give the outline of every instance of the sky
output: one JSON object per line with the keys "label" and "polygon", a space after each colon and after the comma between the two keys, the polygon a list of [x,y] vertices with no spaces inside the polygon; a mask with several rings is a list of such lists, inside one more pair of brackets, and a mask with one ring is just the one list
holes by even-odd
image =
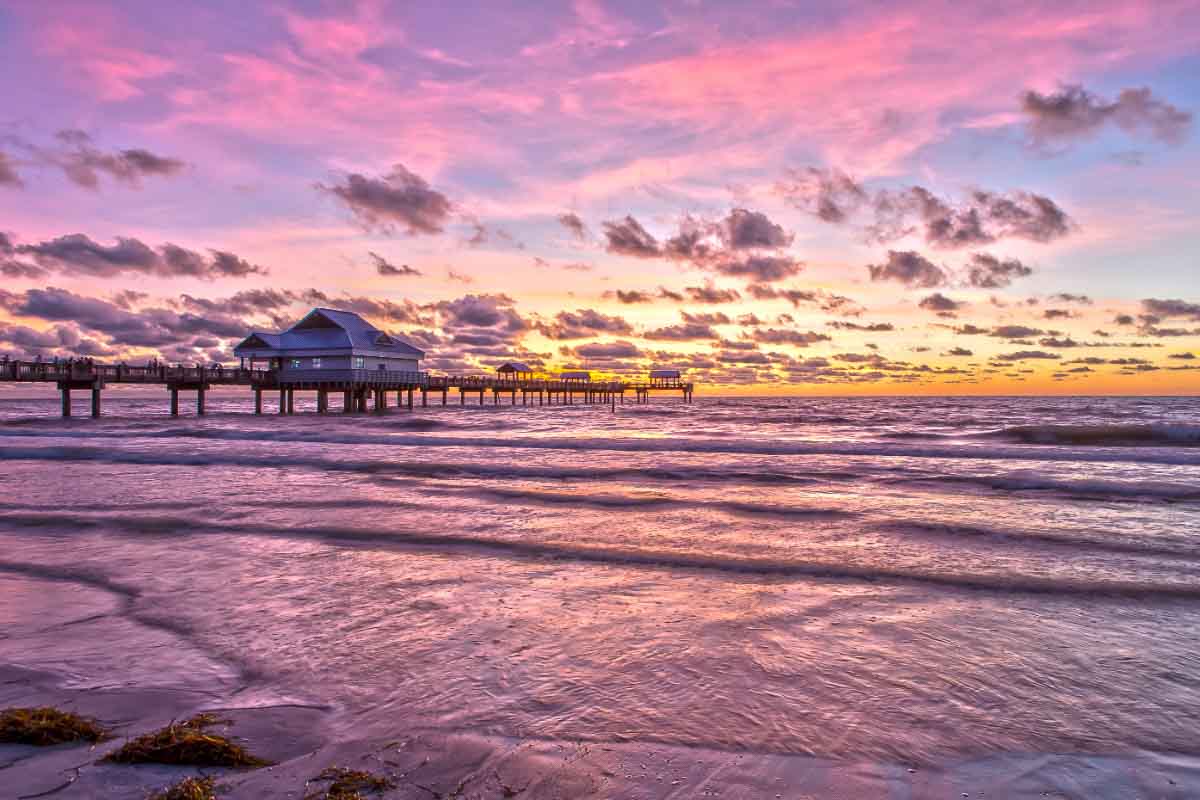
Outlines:
{"label": "sky", "polygon": [[111,362],[236,363],[231,348],[251,330],[279,330],[316,305],[353,310],[426,351],[425,369],[477,373],[516,358],[547,371],[569,368],[633,377],[652,367],[677,367],[706,388],[743,393],[1175,394],[1200,392],[1200,0],[949,2],[456,2],[0,2],[0,351],[15,357],[83,355]]}

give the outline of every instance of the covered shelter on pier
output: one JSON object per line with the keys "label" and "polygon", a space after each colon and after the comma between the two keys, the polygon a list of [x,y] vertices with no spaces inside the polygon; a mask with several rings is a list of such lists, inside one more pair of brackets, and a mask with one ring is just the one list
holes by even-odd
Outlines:
{"label": "covered shelter on pier", "polygon": [[677,369],[661,368],[651,369],[649,377],[651,386],[673,386],[679,383],[682,378],[682,372]]}
{"label": "covered shelter on pier", "polygon": [[496,372],[501,379],[521,381],[522,380],[528,380],[533,377],[534,371],[530,366],[522,362],[506,362],[497,367]]}
{"label": "covered shelter on pier", "polygon": [[564,371],[559,374],[559,380],[570,383],[587,383],[591,381],[591,374],[587,371],[574,370],[572,371]]}
{"label": "covered shelter on pier", "polygon": [[328,308],[314,308],[293,326],[279,333],[254,331],[233,349],[242,362],[242,366],[252,368],[261,361],[278,371],[280,380],[296,377],[310,378],[330,370],[361,370],[418,373],[423,351],[372,325],[356,313]]}

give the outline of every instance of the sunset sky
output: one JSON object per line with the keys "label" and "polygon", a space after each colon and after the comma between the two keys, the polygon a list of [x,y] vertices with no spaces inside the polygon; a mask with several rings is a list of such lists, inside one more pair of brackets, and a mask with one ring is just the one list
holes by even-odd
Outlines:
{"label": "sunset sky", "polygon": [[249,329],[276,330],[315,305],[352,309],[426,350],[432,371],[477,371],[514,357],[543,366],[640,375],[649,365],[680,366],[697,382],[741,392],[853,393],[1191,393],[1200,390],[1200,183],[1200,0],[1138,2],[714,2],[436,3],[0,2],[0,353],[91,356],[108,361],[235,362],[230,349]]}

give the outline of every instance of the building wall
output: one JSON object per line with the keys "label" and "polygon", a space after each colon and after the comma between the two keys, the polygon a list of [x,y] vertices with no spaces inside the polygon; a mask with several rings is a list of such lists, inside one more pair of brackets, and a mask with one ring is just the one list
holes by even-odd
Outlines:
{"label": "building wall", "polygon": [[[379,370],[381,363],[387,371],[419,372],[419,363],[417,359],[409,357],[405,358],[390,357],[386,358],[364,356],[362,366],[358,365],[353,357],[346,355],[330,355],[321,357],[321,370],[343,370],[354,369]],[[300,363],[298,367],[293,362],[293,358],[284,358],[283,363],[283,373],[294,370],[310,370],[314,368],[312,357],[305,356],[298,359]]]}

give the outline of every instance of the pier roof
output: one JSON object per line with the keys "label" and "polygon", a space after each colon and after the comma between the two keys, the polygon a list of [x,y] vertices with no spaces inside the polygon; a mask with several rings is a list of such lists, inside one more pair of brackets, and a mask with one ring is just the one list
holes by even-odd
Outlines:
{"label": "pier roof", "polygon": [[297,323],[279,334],[254,331],[233,349],[237,356],[271,357],[299,354],[346,353],[422,359],[424,352],[377,328],[355,313],[338,309],[314,308]]}

